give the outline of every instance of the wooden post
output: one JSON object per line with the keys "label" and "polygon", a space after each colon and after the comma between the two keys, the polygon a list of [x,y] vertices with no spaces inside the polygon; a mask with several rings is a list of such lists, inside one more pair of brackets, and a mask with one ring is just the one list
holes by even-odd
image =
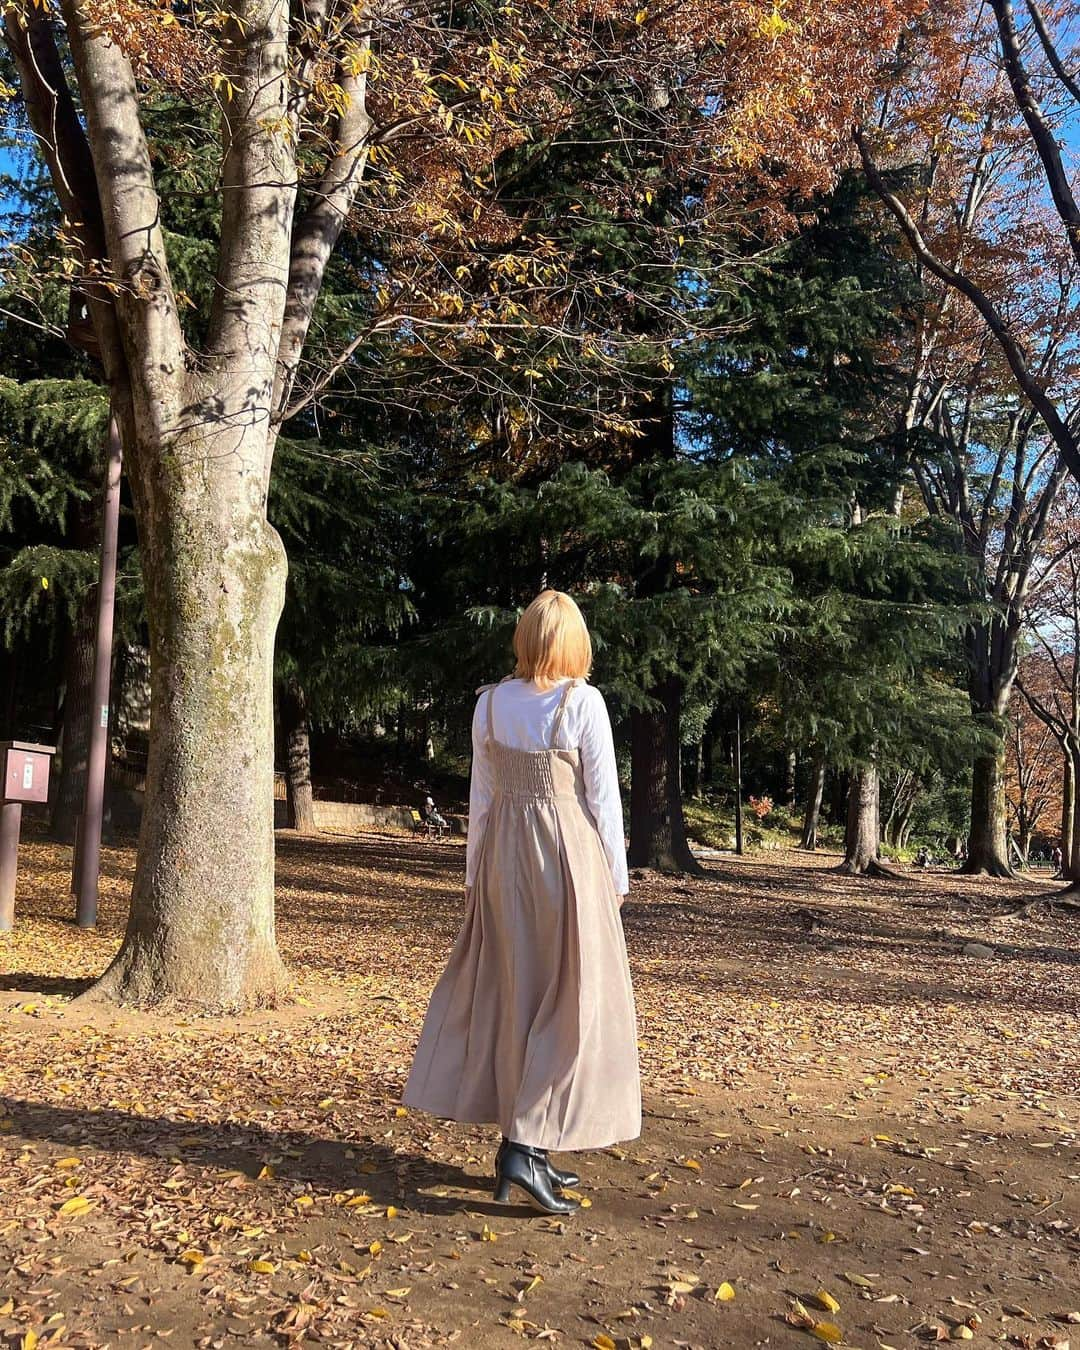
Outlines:
{"label": "wooden post", "polygon": [[91,700],[91,718],[85,794],[77,841],[76,920],[79,927],[88,928],[96,925],[99,888],[100,856],[106,772],[108,768],[110,693],[122,455],[118,426],[114,415],[109,424],[108,458],[102,518],[102,529],[97,602],[97,622]]}
{"label": "wooden post", "polygon": [[0,932],[12,931],[14,922],[14,907],[22,807],[20,802],[5,801],[0,807]]}
{"label": "wooden post", "polygon": [[735,851],[737,855],[742,856],[744,851],[743,812],[743,793],[741,751],[741,712],[737,710],[735,714],[734,755],[735,799],[735,828],[736,844]]}

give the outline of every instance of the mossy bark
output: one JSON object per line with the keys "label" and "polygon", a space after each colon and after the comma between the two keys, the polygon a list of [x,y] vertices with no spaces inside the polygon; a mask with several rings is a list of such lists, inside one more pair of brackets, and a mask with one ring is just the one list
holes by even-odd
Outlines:
{"label": "mossy bark", "polygon": [[242,1008],[274,1001],[287,981],[275,943],[273,796],[273,643],[284,595],[286,561],[279,537],[266,521],[263,479],[265,441],[249,435],[218,446],[209,438],[157,460],[133,477],[150,634],[151,664],[151,722],[145,800],[129,919],[122,949],[90,995],[141,1004],[178,1000],[216,1009]]}
{"label": "mossy bark", "polygon": [[852,774],[849,794],[845,841],[845,857],[840,870],[850,875],[875,875],[884,871],[880,863],[880,776],[876,765],[863,765]]}
{"label": "mossy bark", "polygon": [[1009,863],[1006,827],[1005,778],[1005,748],[1003,740],[998,751],[977,756],[973,763],[972,778],[972,808],[967,860],[962,870],[967,874],[1009,878],[1015,874]]}

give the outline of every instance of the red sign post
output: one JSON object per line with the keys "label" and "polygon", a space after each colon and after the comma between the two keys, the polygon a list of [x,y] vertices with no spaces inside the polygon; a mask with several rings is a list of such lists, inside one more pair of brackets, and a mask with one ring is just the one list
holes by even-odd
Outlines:
{"label": "red sign post", "polygon": [[43,803],[47,800],[50,765],[56,747],[18,741],[0,742],[0,763],[3,769],[3,797],[0,803],[0,932],[9,931],[13,928],[19,840],[23,803]]}

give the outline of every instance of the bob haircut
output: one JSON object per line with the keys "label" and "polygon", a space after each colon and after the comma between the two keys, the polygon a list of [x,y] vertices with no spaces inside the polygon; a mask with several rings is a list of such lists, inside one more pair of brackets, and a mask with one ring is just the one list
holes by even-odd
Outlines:
{"label": "bob haircut", "polygon": [[589,633],[580,609],[569,595],[549,588],[536,597],[521,616],[513,635],[513,648],[516,659],[515,678],[534,681],[543,688],[565,678],[586,678],[591,670],[593,653]]}

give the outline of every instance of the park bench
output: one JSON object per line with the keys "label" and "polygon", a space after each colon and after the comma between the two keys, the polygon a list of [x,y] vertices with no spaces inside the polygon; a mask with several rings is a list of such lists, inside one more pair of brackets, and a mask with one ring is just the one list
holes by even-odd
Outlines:
{"label": "park bench", "polygon": [[423,834],[425,838],[440,838],[445,834],[449,834],[449,826],[439,824],[423,816],[421,812],[415,808],[410,810],[413,833]]}

